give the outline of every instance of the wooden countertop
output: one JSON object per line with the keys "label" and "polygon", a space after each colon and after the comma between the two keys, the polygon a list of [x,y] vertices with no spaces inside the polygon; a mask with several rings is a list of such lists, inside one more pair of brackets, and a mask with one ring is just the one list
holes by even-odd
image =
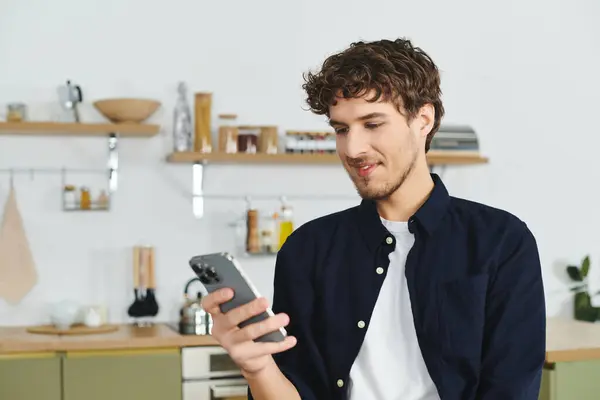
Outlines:
{"label": "wooden countertop", "polygon": [[65,336],[38,334],[33,334],[26,331],[26,327],[0,327],[0,354],[15,353],[75,351],[155,348],[217,345],[216,341],[210,336],[181,335],[165,324],[158,324],[148,327],[138,327],[130,325],[119,325],[119,329],[113,332],[100,334]]}
{"label": "wooden countertop", "polygon": [[546,350],[546,363],[552,363],[570,361],[575,361],[596,359],[600,359],[600,323],[591,323],[562,318],[549,318],[547,321]]}
{"label": "wooden countertop", "polygon": [[[165,324],[157,324],[150,327],[137,327],[130,325],[119,325],[119,329],[114,332],[94,335],[60,336],[28,333],[25,327],[0,327],[0,354],[63,351],[82,351],[128,349],[140,349],[174,347],[184,347],[217,345],[216,341],[209,336],[181,335]],[[547,343],[546,362],[550,364],[557,362],[600,359],[600,324],[589,323],[560,318],[549,318],[547,322]]]}

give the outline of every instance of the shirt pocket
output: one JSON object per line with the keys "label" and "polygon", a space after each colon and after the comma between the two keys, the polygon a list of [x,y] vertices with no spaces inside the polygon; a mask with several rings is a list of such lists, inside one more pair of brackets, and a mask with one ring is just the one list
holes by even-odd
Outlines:
{"label": "shirt pocket", "polygon": [[442,336],[441,343],[444,354],[449,356],[476,357],[480,356],[482,347],[485,317],[485,306],[489,278],[488,274],[484,273],[457,279],[438,283],[438,307],[440,311],[438,314]]}

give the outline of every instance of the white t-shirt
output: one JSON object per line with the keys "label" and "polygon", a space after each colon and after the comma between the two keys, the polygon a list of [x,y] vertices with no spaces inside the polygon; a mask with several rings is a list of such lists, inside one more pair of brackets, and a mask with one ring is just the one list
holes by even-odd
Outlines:
{"label": "white t-shirt", "polygon": [[396,239],[395,251],[389,255],[390,264],[379,295],[360,351],[351,369],[349,394],[351,400],[439,400],[439,395],[426,367],[417,339],[405,271],[406,258],[414,243],[414,236],[410,233],[406,222],[394,222],[381,219],[383,223]]}

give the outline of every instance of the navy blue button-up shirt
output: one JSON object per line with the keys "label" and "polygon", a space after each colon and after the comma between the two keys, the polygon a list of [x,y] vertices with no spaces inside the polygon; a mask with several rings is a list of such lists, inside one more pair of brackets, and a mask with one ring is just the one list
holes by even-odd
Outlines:
{"label": "navy blue button-up shirt", "polygon": [[[442,400],[537,400],[545,354],[545,302],[540,263],[536,241],[524,222],[507,212],[484,205],[450,196],[439,177],[432,173],[435,185],[428,199],[409,221],[409,230],[415,235],[415,243],[408,255],[405,271],[418,341],[426,366]],[[357,321],[364,321],[367,327],[389,264],[389,254],[394,250],[395,240],[382,224],[374,202],[363,200],[359,206],[313,220],[299,227],[288,239],[278,254],[275,270],[273,312],[285,312],[290,316],[289,333],[299,340],[294,348],[274,356],[276,363],[298,390],[303,400],[347,400],[349,374],[367,330],[357,328]]]}

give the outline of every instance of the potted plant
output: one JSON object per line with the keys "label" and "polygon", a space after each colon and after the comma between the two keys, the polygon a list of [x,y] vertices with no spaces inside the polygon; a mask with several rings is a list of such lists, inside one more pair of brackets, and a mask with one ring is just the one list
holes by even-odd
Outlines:
{"label": "potted plant", "polygon": [[569,289],[576,294],[574,294],[574,319],[589,322],[594,322],[600,318],[600,307],[594,307],[591,303],[591,296],[588,287],[588,279],[590,268],[590,258],[588,254],[582,261],[580,266],[572,265],[567,266],[566,271],[571,280],[576,283]]}

